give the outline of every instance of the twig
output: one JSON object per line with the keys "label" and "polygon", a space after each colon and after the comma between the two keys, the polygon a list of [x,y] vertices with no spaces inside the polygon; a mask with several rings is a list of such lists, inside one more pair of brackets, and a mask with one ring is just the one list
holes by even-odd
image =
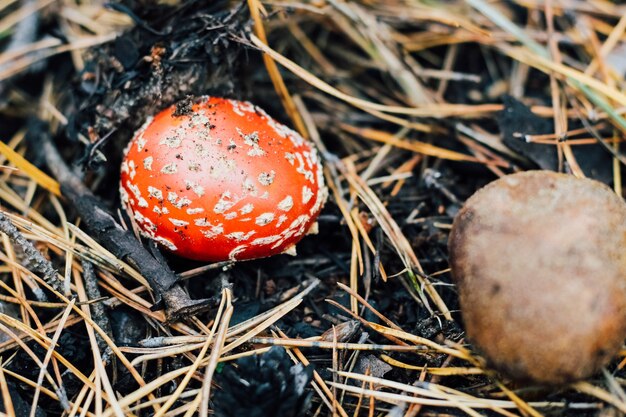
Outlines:
{"label": "twig", "polygon": [[23,235],[13,224],[6,215],[0,212],[0,231],[6,234],[13,243],[21,248],[26,256],[26,263],[29,268],[42,275],[43,279],[56,290],[61,291],[63,287],[63,283],[59,278],[56,270],[52,265],[50,261],[45,258],[41,252],[37,250],[31,242],[26,239]]}
{"label": "twig", "polygon": [[[97,285],[97,278],[95,273],[93,264],[87,260],[83,260],[81,263],[83,270],[83,277],[85,284],[85,290],[90,301],[100,299],[102,297]],[[92,318],[97,325],[101,328],[112,338],[112,331],[109,319],[104,307],[103,303],[100,301],[90,304]],[[108,346],[101,336],[97,334],[95,336],[97,341],[98,347],[101,352],[105,352],[103,359],[107,363],[110,356],[107,351]]]}
{"label": "twig", "polygon": [[167,317],[170,322],[184,316],[194,315],[216,306],[215,298],[196,300],[192,300],[186,292],[178,284],[178,279],[175,273],[165,264],[159,261],[149,253],[133,235],[122,228],[115,220],[112,214],[105,209],[103,204],[68,167],[52,142],[46,129],[36,128],[33,136],[38,139],[38,146],[32,148],[41,152],[48,167],[61,185],[62,193],[73,205],[85,226],[99,243],[116,256],[128,263],[146,278],[157,297],[154,309],[165,307]]}

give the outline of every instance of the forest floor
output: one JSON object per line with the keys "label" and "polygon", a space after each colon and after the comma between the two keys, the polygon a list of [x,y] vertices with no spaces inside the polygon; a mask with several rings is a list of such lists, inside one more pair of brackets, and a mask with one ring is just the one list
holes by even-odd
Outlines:
{"label": "forest floor", "polygon": [[[626,350],[594,378],[557,388],[519,384],[493,372],[465,338],[457,294],[449,271],[447,241],[453,218],[467,198],[484,185],[506,174],[537,168],[595,178],[622,194],[623,136],[625,130],[626,6],[605,0],[443,1],[394,0],[234,1],[130,0],[109,4],[95,0],[0,0],[0,227],[0,400],[5,415],[24,416],[427,416],[616,416],[626,414]],[[123,149],[148,116],[187,97],[210,95],[250,101],[315,143],[323,159],[330,196],[318,220],[320,232],[299,242],[297,256],[282,255],[253,261],[209,264],[180,259],[144,242],[139,260],[121,248],[105,247],[102,231],[83,227],[98,208],[104,210],[134,238],[129,219],[121,208],[118,186]],[[161,301],[144,274],[142,256],[150,257],[179,282]]]}

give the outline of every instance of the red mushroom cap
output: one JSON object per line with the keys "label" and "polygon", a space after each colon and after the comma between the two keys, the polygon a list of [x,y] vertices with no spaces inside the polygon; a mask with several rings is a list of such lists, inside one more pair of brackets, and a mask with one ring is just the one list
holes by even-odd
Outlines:
{"label": "red mushroom cap", "polygon": [[138,130],[126,149],[121,171],[120,195],[129,213],[144,234],[180,256],[203,261],[239,260],[265,257],[284,252],[293,252],[298,241],[307,233],[316,230],[316,219],[326,199],[327,190],[324,184],[321,165],[316,150],[297,133],[276,121],[251,103],[213,97],[200,97],[192,106],[173,106],[164,110],[148,121]]}

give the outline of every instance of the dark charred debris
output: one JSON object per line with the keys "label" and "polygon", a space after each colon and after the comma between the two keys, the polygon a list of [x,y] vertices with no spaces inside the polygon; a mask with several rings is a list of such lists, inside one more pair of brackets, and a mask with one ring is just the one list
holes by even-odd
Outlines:
{"label": "dark charred debris", "polygon": [[242,415],[253,417],[277,416],[294,417],[304,417],[309,410],[313,393],[307,387],[313,377],[313,367],[310,365],[306,367],[301,364],[294,364],[283,347],[275,346],[262,355],[240,359],[233,365],[226,365],[215,383],[220,387],[213,398],[213,410],[216,417],[234,417]]}

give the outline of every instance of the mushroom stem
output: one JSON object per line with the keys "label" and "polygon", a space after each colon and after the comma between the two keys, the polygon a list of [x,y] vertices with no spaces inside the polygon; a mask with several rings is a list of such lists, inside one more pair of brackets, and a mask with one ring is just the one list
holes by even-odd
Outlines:
{"label": "mushroom stem", "polygon": [[39,127],[35,124],[34,131],[38,145],[32,148],[39,149],[42,153],[46,164],[61,185],[61,190],[67,201],[71,203],[87,228],[91,231],[98,242],[117,257],[125,261],[138,271],[147,280],[157,297],[157,301],[153,309],[165,308],[167,321],[174,321],[180,317],[198,314],[217,305],[216,298],[193,300],[178,284],[178,279],[175,273],[165,264],[159,261],[149,253],[133,235],[122,228],[115,220],[113,216],[85,185],[79,177],[70,170],[51,141],[46,129]]}

